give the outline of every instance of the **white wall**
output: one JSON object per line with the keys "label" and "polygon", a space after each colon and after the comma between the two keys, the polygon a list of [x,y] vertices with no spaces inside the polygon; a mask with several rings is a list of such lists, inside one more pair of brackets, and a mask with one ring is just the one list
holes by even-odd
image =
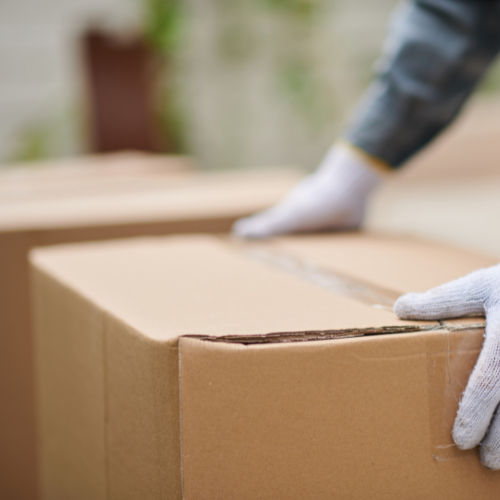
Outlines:
{"label": "white wall", "polygon": [[[263,0],[185,0],[189,21],[185,44],[178,61],[178,81],[188,125],[188,142],[191,150],[208,168],[225,168],[254,165],[297,164],[313,167],[332,141],[368,80],[371,66],[380,49],[390,13],[398,0],[310,0],[321,5],[322,15],[314,22],[313,36],[305,36],[300,27],[288,24],[278,15],[263,7]],[[0,162],[17,155],[40,136],[47,136],[52,155],[63,155],[82,151],[85,145],[80,127],[83,94],[77,40],[82,30],[92,21],[118,26],[132,26],[138,23],[141,0],[0,0]],[[278,66],[285,58],[298,54],[312,66],[319,119],[313,119],[280,87]],[[246,56],[237,58],[226,57],[220,41],[232,30],[252,38],[252,48]]]}
{"label": "white wall", "polygon": [[139,0],[0,0],[0,161],[4,161],[16,154],[27,136],[36,133],[48,134],[55,154],[71,153],[82,149],[82,144],[78,129],[78,114],[82,100],[78,38],[83,29],[93,21],[119,26],[137,25]]}
{"label": "white wall", "polygon": [[[186,0],[190,10],[191,28],[183,57],[185,90],[189,118],[191,147],[208,167],[223,167],[271,164],[298,164],[313,167],[331,143],[369,79],[370,69],[379,52],[391,12],[396,4],[397,0],[316,0],[323,12],[315,21],[311,37],[301,35],[300,28],[291,26],[262,6],[265,2],[253,0],[231,0],[240,6],[229,12],[228,0]],[[316,123],[301,110],[297,110],[293,102],[277,84],[277,64],[293,52],[311,61],[319,105],[324,116]],[[246,56],[231,60],[220,49],[221,39],[231,28],[252,39],[253,47]]]}

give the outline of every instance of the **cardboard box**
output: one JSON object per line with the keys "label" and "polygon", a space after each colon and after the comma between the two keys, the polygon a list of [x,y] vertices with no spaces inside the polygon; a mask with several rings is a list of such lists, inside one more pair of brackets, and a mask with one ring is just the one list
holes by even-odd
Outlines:
{"label": "cardboard box", "polygon": [[185,167],[186,159],[138,155],[114,156],[77,162],[52,168],[14,169],[0,173],[0,499],[30,499],[35,498],[35,430],[32,338],[30,326],[27,254],[30,249],[37,246],[155,234],[227,231],[235,219],[266,207],[275,202],[291,188],[300,176],[300,171],[288,169],[220,174],[199,174]]}
{"label": "cardboard box", "polygon": [[353,234],[288,238],[246,245],[215,237],[195,236],[142,239],[36,250],[32,256],[36,312],[42,483],[43,499],[264,499],[442,499],[499,498],[500,474],[481,467],[476,450],[461,452],[453,445],[451,430],[460,395],[481,348],[484,323],[482,317],[445,323],[400,321],[389,309],[400,292],[424,290],[495,262],[488,258],[426,242],[403,238]]}

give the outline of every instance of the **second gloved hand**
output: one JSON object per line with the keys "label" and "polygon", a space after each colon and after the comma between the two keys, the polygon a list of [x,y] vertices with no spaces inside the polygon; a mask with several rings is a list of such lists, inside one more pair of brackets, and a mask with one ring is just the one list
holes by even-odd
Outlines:
{"label": "second gloved hand", "polygon": [[409,293],[399,298],[395,304],[394,310],[401,319],[436,320],[454,318],[480,314],[486,314],[486,332],[483,347],[475,367],[470,377],[460,403],[453,430],[453,439],[460,449],[470,449],[480,444],[480,457],[483,464],[490,469],[500,469],[500,414],[499,410],[500,396],[500,264],[493,267],[476,271],[464,277],[433,289],[425,293]]}
{"label": "second gloved hand", "polygon": [[326,230],[348,230],[358,228],[362,223],[367,199],[372,190],[380,183],[381,175],[372,168],[366,159],[346,145],[339,145],[331,148],[316,172],[307,177],[282,201],[270,209],[250,217],[236,221],[232,232],[238,236],[249,238],[263,238],[280,234]]}

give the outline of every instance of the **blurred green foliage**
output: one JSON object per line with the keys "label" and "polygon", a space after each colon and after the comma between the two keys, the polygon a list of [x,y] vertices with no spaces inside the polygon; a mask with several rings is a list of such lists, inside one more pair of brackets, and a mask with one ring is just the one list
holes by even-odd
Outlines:
{"label": "blurred green foliage", "polygon": [[13,162],[24,162],[41,160],[52,156],[53,136],[52,126],[41,124],[28,127],[19,134],[17,147],[14,151],[10,159]]}
{"label": "blurred green foliage", "polygon": [[260,0],[261,5],[265,6],[279,21],[284,27],[284,31],[289,39],[282,50],[277,54],[276,75],[277,87],[281,93],[314,131],[319,131],[328,119],[328,105],[330,100],[325,94],[317,76],[318,69],[314,55],[314,51],[311,46],[316,34],[318,27],[316,22],[324,6],[324,0]]}
{"label": "blurred green foliage", "polygon": [[82,105],[56,110],[50,115],[34,120],[18,130],[13,145],[13,149],[7,158],[8,162],[27,162],[50,158],[70,155],[81,149],[80,139],[86,136],[86,127]]}
{"label": "blurred green foliage", "polygon": [[[325,0],[202,0],[212,3],[215,10],[215,17],[205,22],[215,22],[215,41],[213,57],[233,66],[243,64],[264,51],[271,51],[274,64],[271,77],[274,81],[277,94],[286,100],[303,122],[309,125],[312,131],[319,131],[330,117],[332,93],[325,94],[325,89],[318,76],[313,47],[317,28],[317,21],[325,4]],[[187,40],[191,37],[189,18],[185,2],[181,0],[141,0],[143,7],[143,30],[146,38],[158,56],[160,68],[160,77],[158,101],[158,117],[169,151],[184,152],[186,141],[186,115],[178,98],[179,87],[176,78],[177,58]],[[263,46],[260,23],[268,21],[280,34],[273,39],[267,38],[267,43],[271,42],[273,46]],[[226,71],[232,72],[229,66]]]}
{"label": "blurred green foliage", "polygon": [[166,152],[173,153],[187,153],[187,126],[185,112],[180,104],[180,100],[176,98],[177,90],[168,77],[163,79],[159,88],[157,100],[158,104],[157,111],[157,118],[159,127],[163,140],[163,147]]}
{"label": "blurred green foliage", "polygon": [[307,23],[314,19],[314,17],[318,10],[319,6],[319,0],[260,0],[261,3],[279,12],[293,17]]}
{"label": "blurred green foliage", "polygon": [[174,80],[176,59],[177,52],[181,45],[185,32],[185,26],[186,18],[182,0],[141,0],[143,4],[143,24],[142,28],[144,37],[154,53],[158,80],[157,84],[156,107],[158,124],[162,137],[163,147],[167,152],[180,153],[185,152],[185,122],[184,115],[176,95],[177,91]]}
{"label": "blurred green foliage", "polygon": [[493,63],[493,64],[481,82],[478,89],[479,93],[485,95],[497,94],[500,89],[500,59]]}
{"label": "blurred green foliage", "polygon": [[145,37],[152,47],[159,53],[163,55],[173,55],[178,47],[183,34],[185,16],[181,0],[142,0],[144,13],[143,30]]}
{"label": "blurred green foliage", "polygon": [[309,60],[299,57],[294,58],[283,61],[278,69],[276,77],[278,86],[280,93],[287,97],[296,110],[307,122],[313,131],[319,131],[327,118],[327,106],[321,89],[315,74],[315,69]]}
{"label": "blurred green foliage", "polygon": [[[232,64],[244,62],[259,50],[269,50],[273,53],[274,65],[274,79],[277,91],[314,130],[320,129],[326,116],[326,99],[316,76],[317,69],[310,49],[311,42],[314,38],[317,27],[315,23],[324,4],[324,0],[214,0],[218,6],[219,26],[217,44],[220,56]],[[279,30],[280,36],[272,47],[262,47],[259,39],[257,22],[261,22],[266,16],[273,24],[275,29]]]}

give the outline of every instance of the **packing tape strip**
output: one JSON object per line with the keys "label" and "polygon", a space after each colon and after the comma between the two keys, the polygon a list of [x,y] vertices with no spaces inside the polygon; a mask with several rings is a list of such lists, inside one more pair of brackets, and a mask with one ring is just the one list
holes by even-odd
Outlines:
{"label": "packing tape strip", "polygon": [[363,282],[346,275],[323,268],[313,261],[295,256],[278,249],[251,244],[244,247],[245,253],[253,259],[281,270],[289,274],[340,295],[351,298],[372,306],[391,309],[400,294],[392,290]]}
{"label": "packing tape strip", "polygon": [[430,438],[430,454],[437,462],[445,462],[464,459],[477,460],[477,449],[462,451],[457,448],[452,437],[452,429],[458,409],[460,399],[482,348],[484,331],[484,322],[457,328],[453,327],[449,328],[443,325],[444,330],[438,334],[426,336],[426,359]]}

